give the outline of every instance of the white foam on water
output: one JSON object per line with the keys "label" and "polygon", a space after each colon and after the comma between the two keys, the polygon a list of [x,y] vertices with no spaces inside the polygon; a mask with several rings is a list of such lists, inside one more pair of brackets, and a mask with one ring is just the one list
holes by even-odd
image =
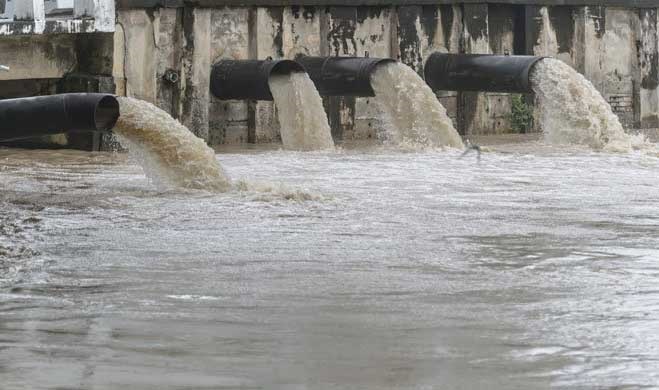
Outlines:
{"label": "white foam on water", "polygon": [[434,147],[445,146],[463,148],[464,145],[450,118],[432,90],[418,74],[411,68],[401,63],[386,63],[378,66],[371,77],[371,85],[375,93],[375,99],[381,111],[385,128],[384,141],[389,144],[408,147]]}
{"label": "white foam on water", "polygon": [[269,78],[269,85],[277,109],[283,146],[287,149],[296,150],[312,150],[333,149],[334,145],[326,113],[323,107],[322,100],[312,81],[305,72],[295,72],[285,75],[274,75]]}
{"label": "white foam on water", "polygon": [[616,152],[626,152],[644,147],[646,142],[643,136],[633,136],[626,133],[618,118],[612,111],[610,106],[590,81],[567,64],[559,60],[547,58],[542,60],[535,65],[531,78],[534,90],[539,101],[540,121],[546,142],[557,144],[575,144],[586,145],[594,149]]}
{"label": "white foam on water", "polygon": [[161,186],[216,191],[227,191],[230,187],[230,182],[216,158],[213,150],[207,146],[204,140],[197,137],[187,128],[164,111],[152,104],[141,100],[125,97],[118,97],[121,114],[114,130],[121,143],[128,148],[130,154],[138,160],[147,176],[156,184]]}

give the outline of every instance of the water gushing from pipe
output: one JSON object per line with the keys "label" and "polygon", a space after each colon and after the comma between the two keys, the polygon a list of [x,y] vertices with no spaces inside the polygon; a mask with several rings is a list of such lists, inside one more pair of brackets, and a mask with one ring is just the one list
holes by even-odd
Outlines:
{"label": "water gushing from pipe", "polygon": [[197,137],[184,126],[164,111],[152,104],[138,99],[123,97],[118,97],[121,113],[114,130],[120,141],[139,162],[142,166],[146,175],[157,184],[173,187],[217,191],[227,191],[230,187],[230,182],[216,158],[213,150],[207,146],[203,140]]}
{"label": "water gushing from pipe", "polygon": [[385,142],[396,145],[428,147],[446,146],[459,148],[463,148],[464,144],[443,107],[431,89],[413,69],[401,63],[389,63],[379,65],[371,77],[371,84],[375,94],[375,99],[382,112],[385,125]]}
{"label": "water gushing from pipe", "polygon": [[594,149],[619,152],[626,152],[636,148],[640,148],[645,142],[643,137],[626,134],[618,118],[612,111],[610,106],[589,80],[561,60],[547,58],[542,60],[535,65],[531,78],[533,89],[539,99],[540,121],[545,140],[550,143],[561,144],[577,144],[586,145]]}
{"label": "water gushing from pipe", "polygon": [[270,90],[273,96],[278,113],[282,143],[286,149],[301,150],[310,150],[333,149],[334,145],[326,113],[323,107],[322,100],[314,84],[307,74],[303,72],[293,72],[289,74],[277,74],[270,76],[269,81]]}

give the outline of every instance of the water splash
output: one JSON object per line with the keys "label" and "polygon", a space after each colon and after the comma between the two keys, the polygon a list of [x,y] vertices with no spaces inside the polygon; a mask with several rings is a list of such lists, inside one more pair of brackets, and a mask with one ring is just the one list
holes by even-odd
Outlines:
{"label": "water splash", "polygon": [[377,67],[371,78],[371,85],[375,92],[375,99],[382,112],[385,125],[384,141],[395,145],[429,147],[446,146],[461,148],[465,147],[445,110],[431,89],[413,69],[401,63],[387,63]]}
{"label": "water splash", "polygon": [[230,182],[216,159],[214,151],[208,147],[204,141],[197,137],[184,126],[167,113],[150,103],[138,99],[123,97],[118,97],[121,114],[114,130],[120,141],[141,164],[146,175],[157,184],[172,187],[218,191],[227,191],[230,187]]}
{"label": "water splash", "polygon": [[310,150],[333,149],[334,145],[326,113],[323,107],[322,100],[309,76],[303,72],[294,72],[287,75],[274,75],[269,78],[269,84],[278,112],[282,142],[286,149],[301,150]]}
{"label": "water splash", "polygon": [[586,78],[564,62],[554,59],[544,59],[535,65],[531,78],[534,90],[539,100],[540,120],[546,142],[560,144],[575,144],[586,145],[594,149],[618,152],[625,152],[641,147],[646,142],[642,136],[632,136],[626,133],[618,118],[612,111],[610,106],[592,84]]}

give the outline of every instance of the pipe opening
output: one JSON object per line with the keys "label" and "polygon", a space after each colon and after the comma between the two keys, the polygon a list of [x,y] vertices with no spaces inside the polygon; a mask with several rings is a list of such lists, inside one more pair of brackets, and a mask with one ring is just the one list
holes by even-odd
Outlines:
{"label": "pipe opening", "polygon": [[114,96],[108,95],[102,98],[98,103],[94,113],[94,121],[97,131],[110,131],[115,125],[120,115],[119,108],[119,104],[117,100]]}
{"label": "pipe opening", "polygon": [[270,71],[269,76],[276,75],[287,75],[296,72],[306,72],[303,66],[296,62],[291,60],[280,60],[282,61],[277,61]]}

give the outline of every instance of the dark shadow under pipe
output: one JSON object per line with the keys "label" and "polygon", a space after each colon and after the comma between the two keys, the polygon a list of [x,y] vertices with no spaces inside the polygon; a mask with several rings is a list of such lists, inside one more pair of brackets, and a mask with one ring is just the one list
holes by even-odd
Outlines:
{"label": "dark shadow under pipe", "polygon": [[213,95],[222,100],[273,100],[268,83],[270,76],[275,75],[284,75],[296,72],[305,72],[304,68],[296,62],[291,60],[222,60],[213,65],[211,72],[210,88]]}
{"label": "dark shadow under pipe", "polygon": [[395,60],[387,58],[351,57],[321,57],[305,56],[303,55],[296,57],[296,61],[300,63],[305,69],[314,83],[318,91],[321,96],[352,96],[363,97],[374,96],[374,92],[371,85],[371,76],[378,65],[388,63],[395,63]]}
{"label": "dark shadow under pipe", "polygon": [[114,127],[119,116],[119,104],[115,96],[107,94],[93,93],[71,93],[65,94],[0,100],[0,141],[7,141],[70,132],[109,131]]}
{"label": "dark shadow under pipe", "polygon": [[434,53],[425,61],[424,74],[427,84],[434,90],[463,91],[504,92],[511,93],[532,93],[532,87],[530,79],[533,66],[545,57],[466,54]]}

